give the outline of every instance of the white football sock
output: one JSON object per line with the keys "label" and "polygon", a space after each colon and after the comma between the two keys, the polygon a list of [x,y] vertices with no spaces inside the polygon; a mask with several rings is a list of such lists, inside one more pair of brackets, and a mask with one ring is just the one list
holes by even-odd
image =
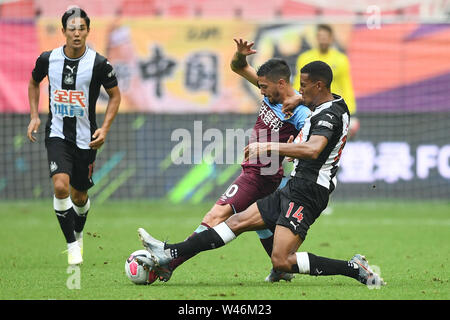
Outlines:
{"label": "white football sock", "polygon": [[236,236],[233,232],[224,221],[218,225],[214,227],[213,228],[221,238],[224,242],[226,244],[230,242],[236,238]]}
{"label": "white football sock", "polygon": [[70,197],[69,197],[62,199],[58,199],[55,195],[53,201],[54,209],[57,211],[66,211],[70,209],[73,205],[71,200]]}
{"label": "white football sock", "polygon": [[81,207],[76,206],[78,205],[73,204],[74,211],[80,216],[83,216],[89,211],[90,207],[90,202],[89,197],[85,205]]}
{"label": "white football sock", "polygon": [[302,274],[310,274],[310,266],[309,257],[307,252],[298,252],[296,253],[297,259],[297,264],[299,269],[299,273]]}

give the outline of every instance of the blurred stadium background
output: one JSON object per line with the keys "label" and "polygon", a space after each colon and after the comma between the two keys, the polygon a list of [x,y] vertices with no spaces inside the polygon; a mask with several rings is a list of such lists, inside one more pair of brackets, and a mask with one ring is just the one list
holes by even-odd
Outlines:
{"label": "blurred stadium background", "polygon": [[[89,45],[109,59],[117,71],[122,97],[121,110],[97,159],[91,196],[97,204],[110,199],[168,199],[174,203],[214,201],[240,172],[239,152],[235,164],[203,163],[175,165],[171,159],[172,148],[180,141],[171,141],[171,135],[175,129],[186,129],[194,135],[194,121],[202,121],[202,134],[208,129],[247,129],[253,126],[259,106],[259,94],[229,69],[229,62],[235,49],[234,37],[255,40],[258,53],[250,62],[255,66],[273,56],[287,58],[294,71],[297,55],[315,46],[315,28],[318,23],[331,24],[336,36],[336,46],[348,56],[361,129],[356,137],[349,141],[343,155],[334,200],[425,199],[448,200],[450,185],[450,1],[432,0],[424,1],[402,0],[393,1],[257,0],[192,0],[188,1],[172,0],[16,0],[2,0],[0,5],[0,199],[50,199],[52,192],[44,143],[44,131],[48,108],[48,87],[41,85],[41,125],[38,143],[30,144],[26,137],[26,130],[29,120],[27,86],[37,55],[64,43],[60,21],[62,13],[71,5],[78,5],[86,10],[91,19],[91,32],[88,39]],[[98,122],[102,122],[106,99],[105,93],[98,101]],[[204,149],[210,141],[198,135]]]}

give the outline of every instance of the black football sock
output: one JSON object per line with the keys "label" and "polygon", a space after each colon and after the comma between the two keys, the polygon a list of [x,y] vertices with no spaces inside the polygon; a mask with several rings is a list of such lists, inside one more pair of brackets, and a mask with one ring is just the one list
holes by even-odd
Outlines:
{"label": "black football sock", "polygon": [[359,270],[354,268],[353,264],[348,261],[332,259],[324,257],[317,256],[308,252],[309,261],[310,265],[310,275],[317,276],[338,275],[342,275],[350,277],[358,280]]}
{"label": "black football sock", "polygon": [[70,197],[63,199],[58,199],[54,196],[54,209],[59,223],[67,243],[71,243],[76,241],[74,233],[74,214]]}
{"label": "black football sock", "polygon": [[[195,254],[187,255],[178,255],[178,257],[173,259],[169,264],[169,268],[173,271],[174,270],[179,266],[196,255],[196,252]],[[196,236],[200,233],[205,231],[209,229],[211,227],[207,224],[202,222],[200,226],[196,229],[192,235],[188,237],[188,239]]]}
{"label": "black football sock", "polygon": [[196,235],[196,236],[188,238],[188,239],[180,243],[174,244],[166,244],[165,249],[170,249],[170,253],[173,258],[177,258],[180,256],[187,256],[194,255],[200,252],[217,248],[221,247],[225,244],[215,230],[211,228]]}
{"label": "black football sock", "polygon": [[80,233],[83,231],[87,218],[88,213],[90,208],[90,202],[89,197],[87,201],[83,206],[79,207],[75,204],[73,205],[74,225],[74,231],[78,233]]}
{"label": "black football sock", "polygon": [[273,242],[274,238],[272,235],[271,237],[264,239],[260,238],[260,241],[269,257],[271,257],[273,248]]}
{"label": "black football sock", "polygon": [[274,237],[273,232],[268,229],[265,229],[261,230],[257,230],[256,233],[258,234],[261,243],[269,257],[271,257],[273,248],[273,243]]}
{"label": "black football sock", "polygon": [[189,238],[183,242],[175,244],[166,244],[164,249],[169,249],[172,257],[176,258],[180,256],[187,256],[196,254],[203,251],[219,248],[235,238],[235,236],[231,230],[225,223],[222,223],[217,226],[201,232],[194,236]]}

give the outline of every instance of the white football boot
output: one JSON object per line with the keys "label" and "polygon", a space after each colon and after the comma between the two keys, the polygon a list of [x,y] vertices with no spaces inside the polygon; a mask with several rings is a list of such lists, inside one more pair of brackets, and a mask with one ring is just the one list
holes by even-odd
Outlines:
{"label": "white football boot", "polygon": [[357,254],[348,262],[352,263],[355,269],[357,268],[359,272],[358,281],[366,285],[370,288],[378,288],[387,284],[380,275],[373,271],[368,262],[365,256]]}
{"label": "white football boot", "polygon": [[169,267],[169,263],[173,260],[168,251],[164,249],[165,243],[154,238],[147,233],[143,228],[139,228],[138,233],[143,245],[151,255],[151,258],[154,264],[154,269],[160,280],[165,282],[169,280],[172,274],[172,272]]}
{"label": "white football boot", "polygon": [[78,265],[82,264],[83,260],[82,256],[81,249],[77,241],[74,242],[68,245],[68,251],[67,249],[68,255],[68,264],[71,265]]}

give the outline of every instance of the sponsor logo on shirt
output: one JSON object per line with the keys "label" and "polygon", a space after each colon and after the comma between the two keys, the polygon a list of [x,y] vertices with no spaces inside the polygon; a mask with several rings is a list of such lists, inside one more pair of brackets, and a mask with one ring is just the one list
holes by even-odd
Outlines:
{"label": "sponsor logo on shirt", "polygon": [[58,89],[53,91],[53,104],[52,106],[54,115],[59,115],[63,117],[84,117],[86,104],[85,105],[86,99],[85,95],[83,91],[71,90]]}
{"label": "sponsor logo on shirt", "polygon": [[283,124],[282,120],[277,117],[275,113],[271,110],[271,108],[267,106],[267,104],[263,101],[262,105],[260,109],[259,116],[264,123],[268,126],[269,126],[272,131],[277,132],[280,130],[283,125]]}
{"label": "sponsor logo on shirt", "polygon": [[327,121],[322,120],[318,122],[318,126],[324,126],[332,130],[333,128],[333,124],[331,124],[331,123]]}

